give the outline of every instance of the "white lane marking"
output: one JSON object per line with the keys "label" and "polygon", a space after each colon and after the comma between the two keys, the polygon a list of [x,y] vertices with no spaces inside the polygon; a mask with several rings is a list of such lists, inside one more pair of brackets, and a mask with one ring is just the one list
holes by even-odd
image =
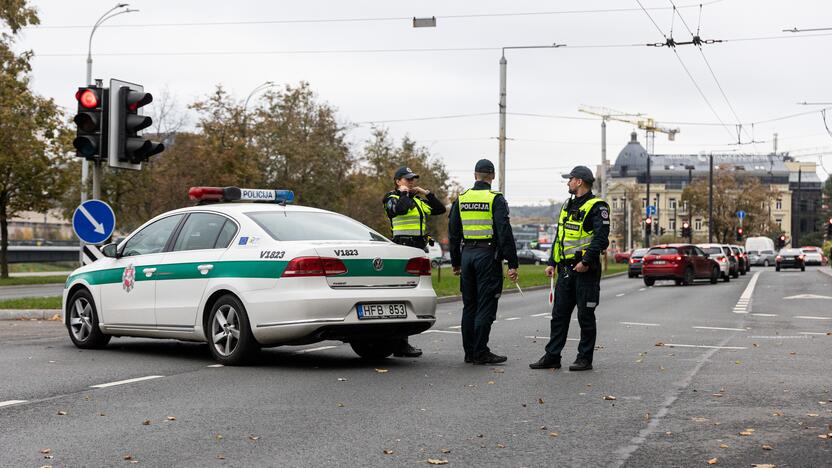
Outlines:
{"label": "white lane marking", "polygon": [[294,353],[296,354],[301,354],[319,351],[336,348],[338,346],[331,345],[329,346],[325,346],[307,349],[299,350]]}
{"label": "white lane marking", "polygon": [[764,317],[775,317],[778,315],[776,314],[771,314],[757,313],[753,313],[749,315]]}
{"label": "white lane marking", "polygon": [[509,321],[518,320],[521,318],[519,317],[512,317],[504,319],[505,321]]}
{"label": "white lane marking", "polygon": [[743,350],[748,348],[746,347],[724,346],[702,345],[679,344],[669,343],[665,343],[664,346],[667,347],[678,347],[695,348],[714,349],[737,350]]}
{"label": "white lane marking", "polygon": [[711,330],[735,331],[746,331],[746,329],[738,328],[727,328],[719,327],[699,326],[693,326],[692,328],[696,329]]}
{"label": "white lane marking", "polygon": [[644,291],[647,289],[645,288],[641,288],[637,291]]}
{"label": "white lane marking", "polygon": [[620,322],[620,324],[629,325],[642,326],[655,327],[660,326],[660,324],[650,323],[627,322],[626,322]]}
{"label": "white lane marking", "polygon": [[824,336],[828,335],[828,333],[822,332],[798,332],[798,334],[805,335],[815,335]]}
{"label": "white lane marking", "polygon": [[761,273],[761,272],[757,271],[751,279],[744,291],[741,295],[740,300],[750,300],[752,297],[754,289]]}
{"label": "white lane marking", "polygon": [[619,293],[621,294],[617,294],[616,297],[621,297],[625,295],[627,293]]}
{"label": "white lane marking", "polygon": [[117,381],[101,384],[91,385],[90,388],[103,388],[115,386],[137,382],[155,379],[165,377],[160,375],[152,375],[148,376],[142,377]]}
{"label": "white lane marking", "polygon": [[212,364],[205,367],[212,368],[220,368],[225,366],[221,364],[220,364]]}
{"label": "white lane marking", "polygon": [[547,312],[545,313],[534,314],[530,316],[532,317],[541,317],[550,315],[550,312]]}
{"label": "white lane marking", "polygon": [[422,332],[422,334],[433,333],[437,333],[456,334],[460,334],[462,333],[458,331],[438,330],[429,330]]}
{"label": "white lane marking", "polygon": [[[549,340],[550,338],[551,337],[535,336],[525,336],[525,338],[530,339],[538,339]],[[581,341],[577,338],[567,338],[567,341]]]}
{"label": "white lane marking", "polygon": [[806,339],[809,337],[805,336],[795,335],[796,336],[782,335],[775,335],[771,336],[749,336],[749,338],[754,339]]}
{"label": "white lane marking", "polygon": [[748,312],[743,310],[735,309],[733,312],[737,314],[748,314]]}
{"label": "white lane marking", "polygon": [[832,317],[827,317],[807,316],[795,316],[794,318],[806,319],[817,320],[832,320]]}
{"label": "white lane marking", "polygon": [[4,401],[0,402],[0,407],[10,406],[27,402],[27,400],[6,400],[8,401]]}
{"label": "white lane marking", "polygon": [[828,296],[819,295],[811,294],[801,294],[799,295],[791,296],[787,297],[783,297],[784,300],[801,299],[832,299],[832,297]]}
{"label": "white lane marking", "polygon": [[458,326],[452,326],[448,328],[450,329],[460,329],[461,327],[461,325],[456,325]]}

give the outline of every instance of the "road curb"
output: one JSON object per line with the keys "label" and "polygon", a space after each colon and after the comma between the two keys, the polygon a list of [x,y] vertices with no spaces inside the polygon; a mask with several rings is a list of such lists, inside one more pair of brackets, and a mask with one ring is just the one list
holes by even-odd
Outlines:
{"label": "road curb", "polygon": [[817,271],[828,276],[832,277],[832,270],[828,270],[824,269],[820,268],[822,269],[818,269]]}
{"label": "road curb", "polygon": [[[441,304],[459,301],[462,299],[462,295],[456,295],[452,296],[445,296],[437,298],[437,303]],[[542,285],[540,286],[533,286],[525,288],[524,287],[524,291],[533,291],[547,289],[550,287],[547,285]],[[627,271],[616,273],[602,277],[601,280],[609,279],[627,274]],[[510,294],[514,294],[518,293],[518,289],[514,288],[503,290],[502,295]]]}
{"label": "road curb", "polygon": [[0,309],[0,320],[23,320],[27,319],[44,320],[48,320],[61,313],[61,309]]}

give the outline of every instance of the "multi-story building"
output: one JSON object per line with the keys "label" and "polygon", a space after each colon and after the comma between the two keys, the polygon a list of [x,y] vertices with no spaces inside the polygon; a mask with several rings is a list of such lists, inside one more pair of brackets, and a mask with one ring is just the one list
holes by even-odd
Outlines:
{"label": "multi-story building", "polygon": [[[648,204],[657,208],[653,220],[659,234],[652,237],[653,242],[662,237],[662,231],[667,237],[678,236],[684,221],[690,222],[695,242],[707,241],[708,225],[706,217],[700,215],[692,216],[682,199],[682,191],[697,178],[708,177],[710,168],[709,155],[650,155],[650,201],[647,200],[647,173],[648,155],[633,132],[629,143],[621,150],[612,168],[608,170],[608,184],[607,197],[612,209],[611,242],[620,250],[644,245],[644,229],[642,221],[645,217]],[[777,199],[771,199],[769,207],[770,219],[783,232],[789,233],[792,229],[792,193],[790,189],[791,172],[785,161],[789,157],[781,155],[757,155],[713,154],[713,163],[716,170],[730,170],[741,171],[744,175],[757,177],[762,185],[778,193]]]}
{"label": "multi-story building", "polygon": [[791,209],[794,220],[790,231],[792,244],[795,248],[806,244],[799,239],[805,239],[807,235],[824,230],[827,220],[823,217],[822,204],[822,182],[816,173],[816,163],[812,162],[786,161],[785,165],[789,170],[789,188],[792,193]]}

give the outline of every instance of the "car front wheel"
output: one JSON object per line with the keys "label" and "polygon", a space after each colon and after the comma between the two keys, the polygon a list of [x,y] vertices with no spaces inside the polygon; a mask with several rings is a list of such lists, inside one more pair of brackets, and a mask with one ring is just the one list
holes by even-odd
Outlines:
{"label": "car front wheel", "polygon": [[350,342],[350,345],[356,354],[365,359],[372,360],[377,360],[389,357],[395,350],[397,344],[395,341],[383,340],[377,341],[360,341]]}
{"label": "car front wheel", "polygon": [[689,267],[685,269],[682,280],[682,285],[684,286],[688,286],[692,284],[693,284],[694,278],[694,272],[692,268]]}
{"label": "car front wheel", "polygon": [[242,365],[246,363],[257,349],[258,345],[251,332],[248,318],[243,304],[235,297],[231,295],[226,295],[219,298],[213,306],[209,318],[209,347],[212,355],[217,362],[226,365]]}
{"label": "car front wheel", "polygon": [[720,274],[719,268],[718,267],[714,267],[711,274],[710,279],[710,283],[715,285],[718,281]]}
{"label": "car front wheel", "polygon": [[67,326],[71,340],[78,348],[87,349],[96,349],[105,347],[112,337],[101,332],[96,308],[89,291],[85,289],[81,289],[76,292],[67,303],[67,310],[68,322]]}

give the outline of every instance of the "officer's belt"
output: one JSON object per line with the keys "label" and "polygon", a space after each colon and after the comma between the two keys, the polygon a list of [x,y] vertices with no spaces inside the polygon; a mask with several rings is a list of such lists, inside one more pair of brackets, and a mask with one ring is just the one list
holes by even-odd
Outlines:
{"label": "officer's belt", "polygon": [[467,239],[462,241],[465,247],[473,248],[477,247],[481,248],[488,247],[494,247],[494,240],[471,240]]}

